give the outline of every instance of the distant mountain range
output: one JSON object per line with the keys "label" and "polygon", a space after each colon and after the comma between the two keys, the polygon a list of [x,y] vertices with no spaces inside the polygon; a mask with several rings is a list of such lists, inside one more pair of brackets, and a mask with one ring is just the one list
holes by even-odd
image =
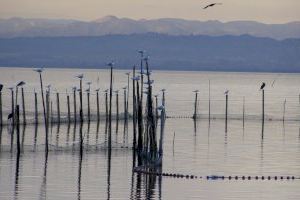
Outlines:
{"label": "distant mountain range", "polygon": [[[0,66],[43,67],[58,67],[103,68],[106,62],[112,60],[116,60],[116,67],[120,69],[130,68],[135,64],[139,64],[139,56],[137,52],[138,49],[146,49],[150,56],[150,64],[152,69],[178,70],[198,70],[221,71],[243,71],[266,72],[300,72],[300,39],[296,39],[276,40],[268,38],[260,38],[247,35],[237,36],[196,36],[192,35],[184,36],[180,36],[152,33],[146,34],[111,35],[92,37],[30,37],[0,39]],[[57,24],[64,24],[69,22],[58,21]]]}
{"label": "distant mountain range", "polygon": [[155,33],[166,34],[175,36],[182,35],[204,35],[213,36],[232,35],[237,36],[246,34],[258,37],[267,37],[280,40],[290,38],[300,38],[300,22],[293,22],[285,24],[265,24],[252,21],[236,21],[224,23],[217,21],[197,21],[178,19],[165,18],[161,19],[145,20],[146,19],[136,20],[125,18],[118,18],[114,16],[109,16],[89,22],[74,20],[63,20],[41,19],[26,19],[20,18],[0,19],[0,38],[27,37],[51,37],[74,36],[101,36],[115,34],[132,34]]}

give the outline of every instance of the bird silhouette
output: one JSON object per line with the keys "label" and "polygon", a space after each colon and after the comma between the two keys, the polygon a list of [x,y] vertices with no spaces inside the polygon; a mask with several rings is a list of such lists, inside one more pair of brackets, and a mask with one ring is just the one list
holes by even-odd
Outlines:
{"label": "bird silhouette", "polygon": [[25,85],[25,82],[24,81],[20,81],[17,85],[17,87],[19,87]]}
{"label": "bird silhouette", "polygon": [[226,95],[228,95],[229,91],[230,90],[227,90],[223,93]]}
{"label": "bird silhouette", "polygon": [[266,85],[264,82],[263,82],[260,88],[260,90],[263,90]]}
{"label": "bird silhouette", "polygon": [[3,88],[3,84],[0,84],[0,92],[1,92]]}
{"label": "bird silhouette", "polygon": [[212,7],[216,5],[222,5],[222,3],[213,3],[211,4],[210,4],[204,7],[203,9],[206,9]]}
{"label": "bird silhouette", "polygon": [[13,113],[10,113],[8,116],[7,120],[8,118],[8,120],[13,118]]}

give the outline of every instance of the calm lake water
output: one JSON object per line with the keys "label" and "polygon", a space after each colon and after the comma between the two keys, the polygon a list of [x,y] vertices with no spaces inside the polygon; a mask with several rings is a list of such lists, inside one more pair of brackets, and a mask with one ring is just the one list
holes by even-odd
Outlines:
{"label": "calm lake water", "polygon": [[[300,81],[300,74],[217,73],[207,72],[177,72],[155,71],[153,75],[155,92],[159,93],[161,88],[166,88],[166,111],[168,116],[189,116],[193,114],[194,90],[199,89],[199,107],[200,119],[195,122],[188,118],[170,118],[166,119],[163,164],[162,172],[207,176],[212,175],[237,176],[291,176],[300,177],[300,121],[299,89]],[[84,153],[81,160],[78,152],[79,125],[69,124],[53,125],[50,129],[49,141],[51,145],[49,154],[46,160],[44,149],[45,130],[43,125],[36,126],[29,124],[25,127],[20,126],[22,152],[19,160],[16,159],[16,136],[10,134],[6,126],[0,130],[0,199],[148,199],[276,199],[300,199],[300,180],[263,180],[225,180],[187,179],[151,176],[132,172],[132,121],[124,129],[124,121],[113,122],[112,138],[113,146],[111,157],[108,157],[106,146],[107,136],[105,120],[99,122],[92,122],[83,126],[84,139]],[[71,94],[71,87],[80,83],[74,76],[80,73],[85,73],[84,82],[92,81],[92,90],[99,87],[102,91],[108,88],[108,71],[104,70],[47,69],[43,74],[45,85],[52,84],[54,115],[56,111],[55,91],[60,92],[62,116],[66,116],[66,91]],[[33,89],[39,90],[38,75],[30,69],[0,68],[0,83],[5,85],[3,93],[4,119],[10,110],[10,94],[6,87],[15,85],[20,79],[25,81],[25,99],[29,122],[33,115]],[[258,88],[263,80],[267,85],[265,92],[266,98],[266,112],[267,118],[264,129],[264,140],[261,139],[261,93]],[[117,71],[114,78],[115,89],[120,89],[127,85],[126,71]],[[224,118],[225,103],[224,90],[229,89],[229,115],[228,130],[226,134]],[[210,79],[211,114],[215,119],[210,121],[207,119],[209,94],[208,85]],[[244,129],[242,124],[243,97],[245,97],[246,119]],[[92,113],[96,111],[94,92],[91,98]],[[120,90],[120,113],[123,109],[123,92]],[[286,100],[286,122],[282,122],[285,98]],[[104,96],[101,92],[101,112],[104,112]],[[39,103],[39,111],[43,110]]]}

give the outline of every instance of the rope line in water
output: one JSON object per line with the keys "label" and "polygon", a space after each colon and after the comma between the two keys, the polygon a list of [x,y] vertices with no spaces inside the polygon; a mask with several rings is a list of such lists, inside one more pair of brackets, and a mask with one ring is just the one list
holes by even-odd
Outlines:
{"label": "rope line in water", "polygon": [[204,176],[188,175],[172,173],[154,172],[152,172],[136,168],[136,169],[132,170],[136,173],[140,173],[143,174],[159,176],[175,178],[195,179],[199,179],[211,181],[222,180],[262,180],[262,181],[266,180],[270,181],[272,180],[276,181],[278,180],[282,181],[284,180],[289,181],[300,180],[300,175],[299,177],[295,176],[222,176],[216,175]]}

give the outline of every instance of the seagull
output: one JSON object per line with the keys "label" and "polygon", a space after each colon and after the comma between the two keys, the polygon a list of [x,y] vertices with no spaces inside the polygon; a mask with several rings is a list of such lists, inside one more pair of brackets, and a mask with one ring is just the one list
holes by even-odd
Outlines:
{"label": "seagull", "polygon": [[139,52],[142,58],[143,57],[145,52],[145,50],[138,50],[138,54]]}
{"label": "seagull", "polygon": [[200,90],[196,90],[192,92],[198,93],[199,91]]}
{"label": "seagull", "polygon": [[228,95],[229,91],[230,90],[227,90],[223,93],[226,95]]}
{"label": "seagull", "polygon": [[92,83],[93,82],[87,82],[86,84],[90,86]]}
{"label": "seagull", "polygon": [[161,89],[162,92],[165,92],[167,90],[165,89]]}
{"label": "seagull", "polygon": [[75,86],[71,88],[73,89],[71,90],[76,91],[77,87]]}
{"label": "seagull", "polygon": [[144,61],[148,61],[150,57],[151,56],[147,56],[143,58]]}
{"label": "seagull", "polygon": [[1,92],[3,88],[3,84],[0,84],[0,92]]}
{"label": "seagull", "polygon": [[121,88],[124,90],[125,90],[128,88],[126,87]]}
{"label": "seagull", "polygon": [[264,82],[263,82],[260,88],[260,90],[263,90],[266,85]]}
{"label": "seagull", "polygon": [[99,92],[100,88],[99,88],[94,91]]}
{"label": "seagull", "polygon": [[107,66],[112,67],[114,66],[114,62],[112,61],[108,63],[107,62]]}
{"label": "seagull", "polygon": [[117,90],[113,91],[117,94],[119,93],[119,90]]}
{"label": "seagull", "polygon": [[158,97],[159,95],[160,94],[156,94],[155,96],[154,94],[154,97]]}
{"label": "seagull", "polygon": [[130,72],[126,72],[125,74],[129,76],[130,74]]}
{"label": "seagull", "polygon": [[10,87],[6,89],[12,90],[15,88],[12,87]]}
{"label": "seagull", "polygon": [[33,71],[40,73],[41,73],[45,70],[42,68],[35,68],[37,69],[33,69]]}
{"label": "seagull", "polygon": [[17,85],[17,87],[19,87],[25,85],[25,82],[24,81],[20,81]]}
{"label": "seagull", "polygon": [[13,113],[10,113],[8,116],[7,120],[8,118],[8,120],[13,118]]}
{"label": "seagull", "polygon": [[222,5],[222,3],[214,3],[210,4],[204,7],[203,9],[208,9],[206,8],[212,7],[216,5]]}
{"label": "seagull", "polygon": [[84,91],[86,92],[90,92],[90,89],[89,88]]}
{"label": "seagull", "polygon": [[105,93],[109,92],[108,91],[108,89],[104,90]]}
{"label": "seagull", "polygon": [[76,76],[77,78],[82,79],[84,75],[82,74],[80,74]]}

